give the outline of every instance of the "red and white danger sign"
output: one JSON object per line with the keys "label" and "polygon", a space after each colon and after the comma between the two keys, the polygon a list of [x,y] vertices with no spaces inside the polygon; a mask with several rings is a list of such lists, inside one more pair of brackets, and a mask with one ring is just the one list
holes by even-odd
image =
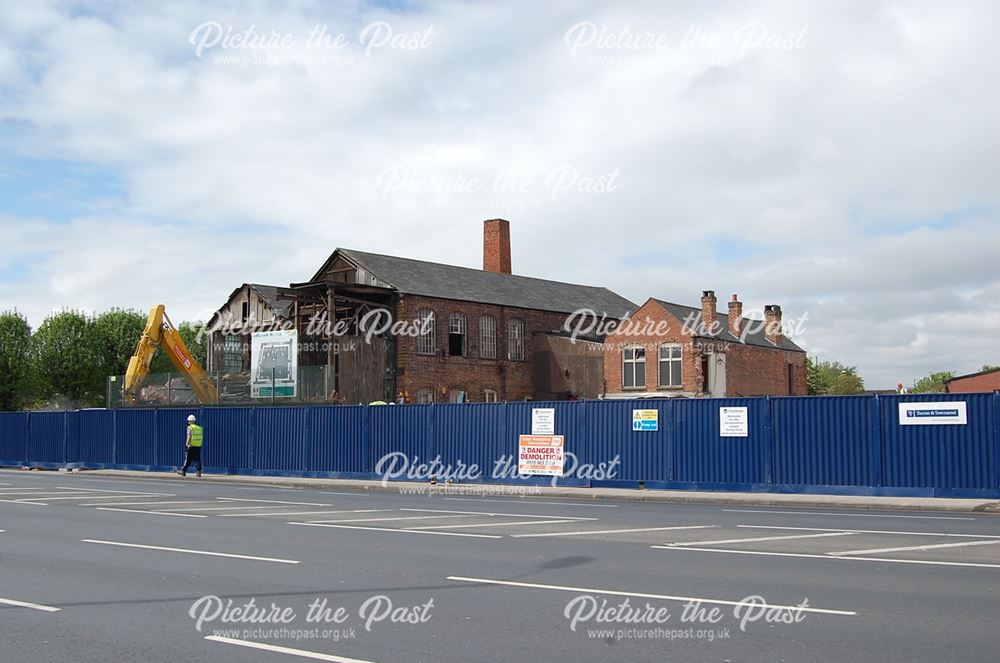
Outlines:
{"label": "red and white danger sign", "polygon": [[564,437],[560,435],[520,435],[519,440],[518,473],[523,476],[535,475],[562,476],[564,472]]}

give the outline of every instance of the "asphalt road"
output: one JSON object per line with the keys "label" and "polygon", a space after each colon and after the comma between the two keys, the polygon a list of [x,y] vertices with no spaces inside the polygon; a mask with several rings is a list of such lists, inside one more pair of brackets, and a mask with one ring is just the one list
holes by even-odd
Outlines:
{"label": "asphalt road", "polygon": [[65,473],[0,471],[0,660],[5,661],[415,661],[1000,661],[1000,517],[988,514],[824,511],[532,498],[429,496],[245,486],[187,478],[174,481],[109,478]]}

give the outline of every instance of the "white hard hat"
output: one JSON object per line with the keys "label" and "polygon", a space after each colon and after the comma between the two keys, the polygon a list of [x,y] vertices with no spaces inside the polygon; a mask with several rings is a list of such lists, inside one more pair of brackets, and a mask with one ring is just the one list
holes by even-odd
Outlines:
{"label": "white hard hat", "polygon": [[196,421],[196,417],[192,414],[187,417],[187,421],[190,422],[194,422]]}

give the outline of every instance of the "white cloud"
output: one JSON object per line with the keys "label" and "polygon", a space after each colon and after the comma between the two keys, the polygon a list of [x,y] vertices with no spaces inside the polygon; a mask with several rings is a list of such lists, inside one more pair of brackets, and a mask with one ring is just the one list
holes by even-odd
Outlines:
{"label": "white cloud", "polygon": [[[502,216],[513,221],[514,268],[519,273],[606,286],[640,303],[650,295],[695,305],[702,289],[740,293],[748,307],[780,302],[787,318],[810,314],[803,341],[823,356],[855,364],[873,388],[944,369],[967,371],[999,359],[988,339],[999,331],[1000,274],[996,268],[1000,89],[990,84],[1000,50],[990,32],[997,11],[981,4],[853,3],[798,5],[763,3],[665,8],[659,3],[565,6],[441,3],[397,13],[377,7],[331,8],[324,3],[114,5],[68,15],[62,5],[9,4],[0,10],[0,117],[9,152],[89,163],[118,173],[125,187],[123,200],[93,216],[59,224],[10,212],[0,219],[8,244],[0,247],[3,263],[33,255],[28,272],[0,281],[0,300],[39,317],[52,307],[148,306],[162,299],[179,319],[216,306],[242,281],[286,283],[307,278],[336,245],[475,266],[480,263],[481,219]],[[305,36],[319,23],[356,41],[363,27],[383,19],[399,36],[433,28],[425,49],[378,49],[368,57],[357,43],[331,54],[304,48]],[[200,59],[187,39],[196,26],[208,22],[296,36],[297,47],[285,50],[207,49]],[[582,21],[613,32],[664,35],[672,45],[660,49],[571,48],[563,41],[567,29]],[[413,178],[479,178],[485,185],[473,193],[398,192],[383,200],[378,175],[393,164],[407,168]],[[619,172],[614,191],[602,194],[565,190],[553,200],[545,177],[563,165],[577,173],[577,185]],[[732,37],[756,23],[774,37],[802,34],[801,49],[741,49]],[[306,57],[302,65],[226,64],[216,56]],[[681,38],[692,25],[721,39],[720,48],[681,48]],[[528,179],[528,193],[489,190],[501,171]],[[946,225],[935,221],[960,210],[977,210]],[[324,54],[354,60],[324,65]]]}

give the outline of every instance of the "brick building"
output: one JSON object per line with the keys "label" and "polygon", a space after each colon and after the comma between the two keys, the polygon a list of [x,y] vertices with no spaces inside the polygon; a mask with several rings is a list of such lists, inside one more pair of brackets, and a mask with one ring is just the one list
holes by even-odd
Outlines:
{"label": "brick building", "polygon": [[944,382],[944,389],[946,393],[992,392],[1000,389],[1000,367],[974,373],[955,377]]}
{"label": "brick building", "polygon": [[604,344],[605,398],[784,395],[807,395],[805,352],[782,333],[780,306],[766,305],[763,320],[744,318],[741,301],[734,294],[726,314],[718,313],[715,292],[704,291],[700,309],[650,298],[626,321],[606,337]]}
{"label": "brick building", "polygon": [[[495,218],[484,223],[483,270],[337,248],[308,281],[274,289],[271,317],[285,319],[299,332],[299,369],[311,375],[310,368],[324,366],[320,395],[336,393],[348,403],[376,400],[393,400],[401,394],[410,402],[522,400],[528,398],[596,398],[602,389],[600,338],[569,344],[561,332],[568,315],[583,308],[610,319],[621,319],[637,306],[606,288],[563,283],[512,274],[509,223]],[[226,365],[226,344],[235,349],[233,329],[215,328],[210,337],[210,370]],[[239,288],[216,316],[245,312]],[[247,293],[266,291],[267,286],[251,286]]]}

